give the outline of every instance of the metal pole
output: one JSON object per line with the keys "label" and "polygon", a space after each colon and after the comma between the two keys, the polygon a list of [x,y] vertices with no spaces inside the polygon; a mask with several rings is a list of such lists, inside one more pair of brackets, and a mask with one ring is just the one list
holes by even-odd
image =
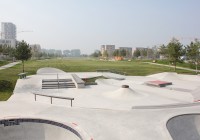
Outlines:
{"label": "metal pole", "polygon": [[72,106],[72,99],[71,101],[71,108]]}
{"label": "metal pole", "polygon": [[35,102],[36,100],[36,94],[34,94],[35,96]]}
{"label": "metal pole", "polygon": [[52,97],[50,97],[51,99],[51,105],[52,103]]}
{"label": "metal pole", "polygon": [[59,88],[59,78],[57,73],[57,78],[58,90]]}

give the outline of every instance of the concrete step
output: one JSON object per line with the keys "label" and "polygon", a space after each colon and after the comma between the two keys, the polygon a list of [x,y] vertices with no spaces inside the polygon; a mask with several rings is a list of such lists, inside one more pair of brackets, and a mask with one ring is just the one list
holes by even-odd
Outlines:
{"label": "concrete step", "polygon": [[55,89],[67,88],[77,88],[74,86],[59,86],[60,87],[58,88],[58,86],[51,86],[52,87],[47,86],[49,87],[43,86],[42,89]]}
{"label": "concrete step", "polygon": [[73,80],[71,79],[44,79],[43,78],[42,83],[47,83],[56,82],[60,81],[58,82],[71,82]]}
{"label": "concrete step", "polygon": [[58,83],[54,84],[42,84],[42,89],[52,89],[65,88],[76,88],[75,84],[73,83],[59,83],[59,86]]}
{"label": "concrete step", "polygon": [[[41,85],[47,86],[51,86],[58,85],[58,83],[50,83],[46,84],[48,83],[44,83]],[[59,83],[59,85],[76,85],[73,83]]]}

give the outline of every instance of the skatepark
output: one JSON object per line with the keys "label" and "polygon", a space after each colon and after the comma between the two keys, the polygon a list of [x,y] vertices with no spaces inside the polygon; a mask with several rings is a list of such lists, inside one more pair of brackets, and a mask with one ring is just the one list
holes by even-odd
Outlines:
{"label": "skatepark", "polygon": [[[200,139],[200,130],[197,124],[199,124],[200,104],[199,102],[200,98],[200,75],[186,75],[166,72],[145,76],[128,76],[105,72],[83,72],[67,73],[61,70],[53,68],[43,68],[38,70],[36,75],[30,75],[23,79],[18,79],[13,94],[7,102],[0,102],[0,137],[4,140],[15,138],[16,140],[27,139],[51,140],[56,139],[61,140],[68,139],[77,140],[81,139],[86,140],[108,140],[113,139],[120,140],[125,139],[130,140],[134,139],[145,140],[153,140],[157,139],[170,140],[196,140]],[[87,79],[100,76],[105,79],[100,78],[95,81],[96,85],[84,85],[82,79]]]}

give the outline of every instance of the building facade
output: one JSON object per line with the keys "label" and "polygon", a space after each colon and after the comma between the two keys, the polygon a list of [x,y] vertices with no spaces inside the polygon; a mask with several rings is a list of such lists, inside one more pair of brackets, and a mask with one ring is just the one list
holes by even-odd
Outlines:
{"label": "building facade", "polygon": [[1,25],[1,39],[12,39],[16,40],[16,25],[10,22],[2,22]]}
{"label": "building facade", "polygon": [[80,57],[81,53],[80,49],[74,49],[72,50],[71,51],[71,56],[74,57]]}
{"label": "building facade", "polygon": [[124,50],[126,51],[126,57],[132,57],[133,52],[132,54],[132,48],[130,47],[119,47],[119,51]]}
{"label": "building facade", "polygon": [[14,47],[16,46],[16,25],[10,22],[2,22],[1,25],[1,34],[0,45],[4,45]]}
{"label": "building facade", "polygon": [[112,57],[115,50],[115,45],[101,45],[101,54],[103,55],[105,52],[106,50],[108,57]]}
{"label": "building facade", "polygon": [[16,45],[16,40],[14,39],[0,39],[0,45],[4,46],[15,47]]}

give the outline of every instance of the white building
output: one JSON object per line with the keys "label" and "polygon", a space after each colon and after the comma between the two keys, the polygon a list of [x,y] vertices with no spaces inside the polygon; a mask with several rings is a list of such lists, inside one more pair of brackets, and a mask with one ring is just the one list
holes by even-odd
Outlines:
{"label": "white building", "polygon": [[108,56],[108,57],[112,57],[115,50],[115,45],[101,45],[101,54],[103,54],[105,50],[106,52],[107,50]]}
{"label": "white building", "polygon": [[16,25],[10,22],[2,22],[1,25],[1,39],[15,39],[16,41]]}
{"label": "white building", "polygon": [[15,47],[16,45],[16,40],[14,39],[0,39],[0,45],[5,46]]}
{"label": "white building", "polygon": [[16,25],[10,22],[2,22],[1,25],[1,34],[0,45],[4,45],[14,47],[16,46]]}

